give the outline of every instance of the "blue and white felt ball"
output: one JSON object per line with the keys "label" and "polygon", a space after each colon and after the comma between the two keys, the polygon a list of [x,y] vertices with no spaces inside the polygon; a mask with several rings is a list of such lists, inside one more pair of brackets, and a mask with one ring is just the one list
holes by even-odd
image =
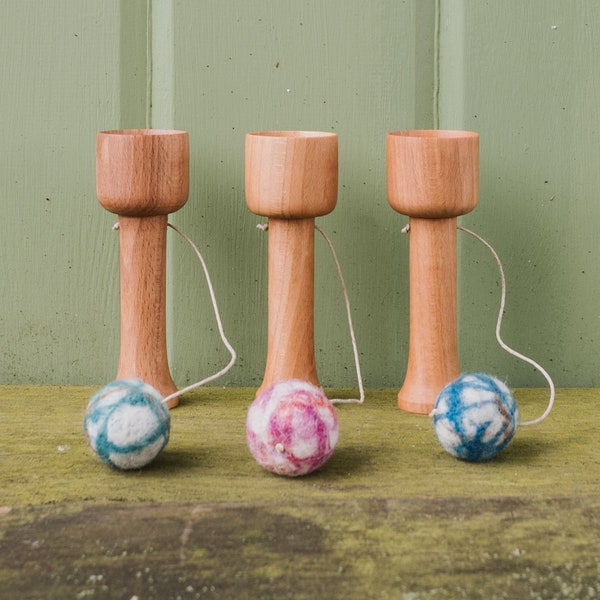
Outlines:
{"label": "blue and white felt ball", "polygon": [[476,462],[491,459],[508,445],[516,431],[518,423],[518,409],[514,396],[506,385],[496,378],[486,374],[470,373],[462,375],[446,386],[439,394],[432,413],[434,428],[439,441],[446,451],[459,459]]}
{"label": "blue and white felt ball", "polygon": [[115,380],[101,389],[90,399],[84,419],[84,428],[88,443],[96,456],[109,466],[124,470],[140,469],[153,461],[168,443],[170,428],[170,416],[168,407],[163,403],[161,394],[150,385],[138,379]]}

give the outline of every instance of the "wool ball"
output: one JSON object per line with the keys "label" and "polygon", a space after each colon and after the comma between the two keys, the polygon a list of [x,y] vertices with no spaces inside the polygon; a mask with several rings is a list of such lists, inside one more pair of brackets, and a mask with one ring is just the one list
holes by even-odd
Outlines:
{"label": "wool ball", "polygon": [[90,399],[84,419],[84,428],[88,443],[93,451],[103,462],[112,467],[125,470],[139,469],[151,463],[167,444],[170,430],[170,411],[162,401],[162,395],[150,385],[138,379],[115,380],[102,388]]}
{"label": "wool ball", "polygon": [[277,474],[292,477],[304,475],[313,471],[323,465],[332,455],[338,440],[339,430],[337,415],[334,407],[321,388],[300,380],[288,380],[276,384],[262,392],[251,405],[247,414],[246,429],[249,450],[259,464],[266,469]]}
{"label": "wool ball", "polygon": [[452,455],[466,461],[484,461],[492,458],[508,445],[515,433],[518,422],[518,411],[515,399],[508,387],[498,379],[486,374],[471,373],[462,375],[448,385],[438,394],[432,414],[435,432],[443,448]]}

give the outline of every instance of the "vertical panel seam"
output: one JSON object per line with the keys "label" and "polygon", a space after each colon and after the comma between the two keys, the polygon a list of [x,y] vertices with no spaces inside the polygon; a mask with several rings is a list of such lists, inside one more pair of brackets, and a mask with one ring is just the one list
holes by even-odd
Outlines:
{"label": "vertical panel seam", "polygon": [[151,39],[150,52],[152,56],[151,63],[151,84],[152,88],[151,97],[151,127],[174,128],[175,80],[175,69],[174,42],[175,32],[174,15],[175,7],[172,0],[150,0],[152,5],[151,14]]}
{"label": "vertical panel seam", "polygon": [[148,69],[148,47],[147,13],[149,0],[121,0],[119,6],[119,15],[120,19],[118,36],[119,50],[119,59],[117,63],[119,82],[119,128],[134,128],[145,127],[147,121],[148,91],[147,87]]}
{"label": "vertical panel seam", "polygon": [[440,46],[441,26],[440,24],[441,0],[435,0],[434,17],[434,74],[433,97],[433,123],[434,129],[439,129],[440,76]]}
{"label": "vertical panel seam", "polygon": [[[148,95],[148,128],[174,129],[175,95],[174,76],[175,70],[174,39],[177,34],[175,30],[175,5],[173,0],[148,0],[148,65],[149,71],[147,82],[150,88]],[[180,374],[173,360],[175,341],[175,323],[177,316],[174,282],[172,276],[174,264],[178,255],[172,236],[167,236],[166,317],[167,352],[171,374],[177,386]],[[169,221],[177,221],[175,215],[171,215]]]}
{"label": "vertical panel seam", "polygon": [[151,128],[152,124],[152,87],[153,65],[152,40],[152,0],[146,0],[146,90],[145,123],[146,128]]}

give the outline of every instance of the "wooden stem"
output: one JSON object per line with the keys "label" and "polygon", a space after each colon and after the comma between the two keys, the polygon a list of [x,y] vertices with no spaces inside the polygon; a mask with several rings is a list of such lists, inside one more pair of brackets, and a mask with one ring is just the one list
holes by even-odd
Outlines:
{"label": "wooden stem", "polygon": [[[119,217],[120,247],[121,313],[121,340],[119,364],[117,378],[127,378],[138,377],[150,383],[165,397],[177,390],[169,371],[166,343],[166,239],[168,214],[145,217]],[[179,401],[176,397],[169,404],[170,408],[176,406]]]}
{"label": "wooden stem", "polygon": [[292,379],[300,379],[318,385],[318,380],[314,352],[314,218],[296,219],[270,218],[268,232],[268,275],[269,281],[268,304],[268,341],[266,367],[263,382],[256,395],[277,382]]}
{"label": "wooden stem", "polygon": [[408,365],[405,381],[398,395],[398,408],[415,413],[428,414],[433,408],[437,395],[444,386],[459,375],[459,368],[457,343],[456,305],[456,218],[438,219],[410,218],[410,324]]}

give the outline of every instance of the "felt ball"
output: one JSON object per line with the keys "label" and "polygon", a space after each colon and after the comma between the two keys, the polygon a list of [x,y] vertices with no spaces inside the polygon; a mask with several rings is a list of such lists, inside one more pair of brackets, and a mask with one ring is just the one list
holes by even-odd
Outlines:
{"label": "felt ball", "polygon": [[276,384],[263,391],[253,402],[248,411],[246,425],[247,441],[250,452],[261,466],[276,474],[292,477],[304,475],[313,471],[323,465],[332,455],[338,440],[339,426],[335,408],[322,389],[307,382],[299,380],[288,380]]}
{"label": "felt ball", "polygon": [[126,379],[111,382],[96,393],[89,402],[84,419],[84,428],[88,443],[95,455],[108,465],[115,468],[124,470],[139,469],[151,463],[167,444],[170,430],[170,413],[159,392],[150,385],[138,379]]}
{"label": "felt ball", "polygon": [[518,422],[518,410],[515,398],[507,386],[496,378],[486,374],[468,373],[460,376],[445,387],[438,395],[432,413],[435,432],[440,443],[447,452],[460,459],[468,461],[484,461],[492,458],[508,445],[515,433]]}

